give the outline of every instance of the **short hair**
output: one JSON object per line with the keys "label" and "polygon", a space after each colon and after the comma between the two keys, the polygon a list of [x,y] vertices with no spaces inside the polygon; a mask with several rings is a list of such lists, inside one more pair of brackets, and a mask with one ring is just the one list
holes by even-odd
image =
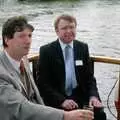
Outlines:
{"label": "short hair", "polygon": [[31,30],[33,32],[34,31],[34,27],[32,25],[28,24],[27,19],[23,16],[15,16],[10,18],[3,24],[2,31],[2,35],[3,43],[3,47],[7,47],[7,45],[5,41],[5,38],[9,38],[9,39],[13,38],[15,32],[20,32],[27,28]]}
{"label": "short hair", "polygon": [[60,20],[67,20],[67,21],[75,23],[76,27],[77,25],[77,23],[76,18],[70,15],[66,14],[61,14],[63,15],[58,16],[55,21],[54,24],[55,31],[58,27],[58,23],[59,25]]}

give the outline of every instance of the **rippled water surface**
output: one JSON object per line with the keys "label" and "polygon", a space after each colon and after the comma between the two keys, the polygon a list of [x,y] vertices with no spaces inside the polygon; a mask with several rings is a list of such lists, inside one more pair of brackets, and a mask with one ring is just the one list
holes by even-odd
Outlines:
{"label": "rippled water surface", "polygon": [[[91,56],[92,55],[99,55],[116,57],[120,58],[120,5],[120,1],[118,0],[74,0],[74,2],[67,0],[63,1],[45,2],[38,0],[38,2],[30,2],[30,0],[29,0],[25,2],[19,2],[16,0],[0,0],[0,30],[4,21],[8,18],[15,15],[24,15],[28,17],[28,19],[33,26],[34,24],[35,30],[33,34],[33,40],[31,50],[31,52],[38,52],[40,46],[50,42],[56,39],[56,35],[54,31],[53,22],[56,17],[57,16],[63,13],[68,13],[74,15],[76,18],[78,23],[77,30],[77,38],[78,40],[87,42],[89,46]],[[114,65],[98,63],[96,64],[95,65],[95,75],[97,79],[97,82],[100,93],[101,98],[106,109],[106,103],[108,94],[114,83],[118,78],[118,74],[119,68],[117,65]],[[110,101],[109,103],[112,108],[112,112],[116,115],[116,112],[113,107],[114,105],[114,91],[113,91],[111,96],[110,97]],[[108,120],[114,120],[114,119],[107,109],[104,110],[107,112]],[[0,44],[2,44],[2,40],[0,40]],[[1,39],[1,34],[0,36]],[[1,29],[0,32],[1,33]]]}

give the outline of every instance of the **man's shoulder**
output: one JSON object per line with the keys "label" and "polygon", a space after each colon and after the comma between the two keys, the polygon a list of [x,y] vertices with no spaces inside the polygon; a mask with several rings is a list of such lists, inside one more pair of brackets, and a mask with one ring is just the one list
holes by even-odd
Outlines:
{"label": "man's shoulder", "polygon": [[82,41],[76,40],[74,40],[74,43],[77,45],[86,46],[87,44],[87,43]]}
{"label": "man's shoulder", "polygon": [[41,49],[48,50],[53,48],[57,46],[58,42],[57,40],[55,41],[54,41],[50,43],[44,45],[39,48]]}
{"label": "man's shoulder", "polygon": [[6,58],[7,60],[6,56],[5,56],[3,51],[0,51],[0,75],[7,74],[8,72],[6,68],[7,65]]}
{"label": "man's shoulder", "polygon": [[1,65],[3,61],[4,61],[6,57],[4,51],[2,51],[4,50],[0,51],[0,63]]}

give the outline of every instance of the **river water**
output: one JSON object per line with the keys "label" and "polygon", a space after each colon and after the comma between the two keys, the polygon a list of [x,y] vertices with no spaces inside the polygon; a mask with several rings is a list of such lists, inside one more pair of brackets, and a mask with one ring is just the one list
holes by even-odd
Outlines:
{"label": "river water", "polygon": [[[33,26],[34,24],[35,30],[33,33],[33,40],[30,52],[37,52],[38,54],[39,48],[40,46],[50,42],[56,39],[56,35],[54,31],[53,22],[55,18],[59,15],[63,13],[68,13],[75,16],[77,20],[78,24],[77,29],[77,39],[81,41],[85,41],[89,46],[90,54],[93,55],[100,55],[105,56],[120,57],[120,39],[119,41],[120,35],[120,1],[118,0],[74,0],[74,2],[68,1],[70,0],[66,0],[60,1],[62,0],[47,2],[43,2],[39,0],[34,0],[36,1],[32,2],[29,0],[25,2],[19,2],[16,0],[0,0],[0,33],[1,33],[1,29],[3,22],[8,18],[12,16],[19,15],[23,15],[27,16],[28,19]],[[99,90],[101,98],[105,107],[105,110],[107,114],[108,120],[115,120],[115,119],[110,113],[107,108],[107,97],[111,89],[115,82],[118,78],[119,66],[115,65],[99,63],[95,63],[95,75],[97,79],[97,83]],[[116,111],[114,108],[114,89],[110,97],[109,104],[112,112],[116,115]],[[0,35],[0,45],[2,44],[1,35],[1,34]]]}

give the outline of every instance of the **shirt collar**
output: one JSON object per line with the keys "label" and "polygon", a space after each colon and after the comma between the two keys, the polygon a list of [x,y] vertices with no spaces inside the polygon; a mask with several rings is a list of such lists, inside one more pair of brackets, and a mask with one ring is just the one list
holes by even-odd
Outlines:
{"label": "shirt collar", "polygon": [[20,63],[21,62],[17,61],[10,56],[7,52],[8,51],[4,50],[7,57],[10,62],[17,71],[19,71]]}
{"label": "shirt collar", "polygon": [[63,41],[59,39],[59,42],[62,49],[64,52],[65,47],[68,45],[72,46],[70,47],[73,48],[73,41],[69,42],[71,43],[66,44],[62,42]]}

